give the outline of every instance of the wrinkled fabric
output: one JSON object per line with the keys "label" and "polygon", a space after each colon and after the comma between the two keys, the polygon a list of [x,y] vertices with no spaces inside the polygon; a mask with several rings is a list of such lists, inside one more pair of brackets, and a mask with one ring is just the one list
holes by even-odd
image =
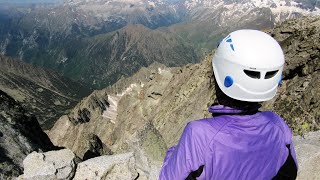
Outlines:
{"label": "wrinkled fabric", "polygon": [[160,180],[183,180],[193,171],[197,170],[200,166],[204,165],[204,169],[199,179],[214,180],[212,179],[236,180],[249,180],[253,179],[270,180],[275,176],[288,157],[288,150],[286,145],[290,143],[291,153],[297,165],[296,157],[292,141],[292,133],[290,129],[283,119],[276,114],[270,111],[258,112],[252,115],[239,115],[243,111],[220,105],[209,107],[209,111],[214,114],[227,114],[199,120],[193,121],[187,124],[177,145],[168,149],[159,177]]}

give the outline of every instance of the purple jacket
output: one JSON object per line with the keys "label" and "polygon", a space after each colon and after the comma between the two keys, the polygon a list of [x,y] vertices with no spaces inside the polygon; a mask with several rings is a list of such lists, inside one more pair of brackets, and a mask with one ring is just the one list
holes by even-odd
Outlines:
{"label": "purple jacket", "polygon": [[189,173],[196,170],[203,165],[205,166],[201,175],[198,179],[239,180],[263,179],[268,180],[272,179],[277,173],[288,157],[289,151],[286,145],[290,144],[291,152],[293,159],[297,165],[295,152],[291,141],[292,133],[290,129],[283,119],[271,111],[261,112],[251,115],[238,115],[242,111],[219,105],[209,107],[209,111],[215,114],[224,113],[229,114],[190,122],[185,128],[177,146],[170,148],[167,152],[159,177],[160,180],[183,180],[188,177]]}

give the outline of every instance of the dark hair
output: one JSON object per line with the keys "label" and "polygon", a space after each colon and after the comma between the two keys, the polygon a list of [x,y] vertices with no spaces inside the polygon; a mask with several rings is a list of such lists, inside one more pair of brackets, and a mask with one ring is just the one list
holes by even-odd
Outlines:
{"label": "dark hair", "polygon": [[246,114],[253,113],[257,112],[261,105],[259,102],[254,102],[242,101],[234,99],[226,95],[219,87],[213,75],[214,84],[215,88],[215,92],[216,96],[214,105],[215,104],[218,104],[241,110],[243,110],[243,113]]}

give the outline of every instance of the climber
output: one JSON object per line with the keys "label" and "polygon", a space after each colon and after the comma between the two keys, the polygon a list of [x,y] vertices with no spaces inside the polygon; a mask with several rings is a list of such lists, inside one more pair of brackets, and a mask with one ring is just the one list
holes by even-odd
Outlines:
{"label": "climber", "polygon": [[270,111],[259,111],[260,103],[272,99],[275,95],[278,87],[281,82],[281,76],[284,64],[284,56],[280,45],[270,36],[263,32],[255,30],[238,30],[230,34],[221,41],[212,60],[212,64],[215,84],[216,102],[208,109],[214,117],[189,122],[183,132],[177,145],[168,149],[159,177],[160,180],[175,180],[192,179],[243,180],[261,179],[265,180],[276,179],[295,179],[297,175],[297,162],[294,147],[292,143],[292,132],[282,118]]}

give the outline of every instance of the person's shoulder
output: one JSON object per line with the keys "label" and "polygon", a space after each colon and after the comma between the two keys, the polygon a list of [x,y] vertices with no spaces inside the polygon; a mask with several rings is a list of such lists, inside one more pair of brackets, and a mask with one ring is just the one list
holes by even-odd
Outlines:
{"label": "person's shoulder", "polygon": [[271,121],[279,127],[285,136],[286,137],[286,141],[291,141],[292,136],[292,132],[289,126],[281,116],[274,112],[270,111],[263,111],[265,112],[261,112],[271,117]]}
{"label": "person's shoulder", "polygon": [[208,143],[214,138],[218,131],[214,128],[212,126],[210,123],[211,118],[204,118],[206,119],[201,119],[192,121],[188,123],[185,129],[185,132],[183,133],[190,135],[193,139],[197,139],[197,142],[202,143]]}
{"label": "person's shoulder", "polygon": [[201,119],[188,122],[187,127],[193,129],[201,129],[210,127],[210,125],[207,118],[203,118],[205,119]]}
{"label": "person's shoulder", "polygon": [[219,130],[228,122],[223,119],[221,119],[216,117],[212,117],[210,118],[206,118],[192,121],[188,123],[187,127],[194,130],[198,132],[208,132],[215,133],[219,131]]}
{"label": "person's shoulder", "polygon": [[270,117],[270,118],[274,123],[279,125],[282,126],[287,126],[287,125],[284,119],[276,113],[272,111],[262,111],[261,113],[265,115],[266,116]]}

